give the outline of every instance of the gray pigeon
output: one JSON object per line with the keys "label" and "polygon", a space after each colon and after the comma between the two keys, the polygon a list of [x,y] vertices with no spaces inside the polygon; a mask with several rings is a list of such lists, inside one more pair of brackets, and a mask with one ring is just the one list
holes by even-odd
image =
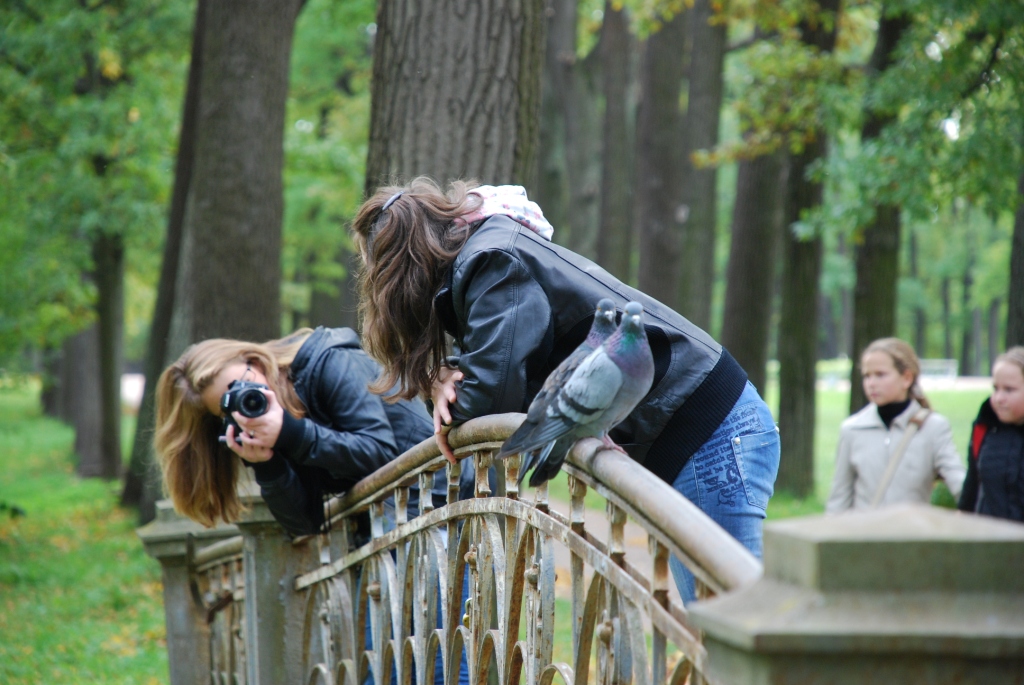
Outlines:
{"label": "gray pigeon", "polygon": [[[598,303],[593,322],[585,340],[550,373],[541,389],[530,404],[525,422],[505,443],[499,457],[503,457],[518,453],[515,449],[506,453],[504,447],[525,440],[530,440],[529,434],[543,421],[548,405],[557,395],[558,390],[579,365],[616,330],[616,313],[614,302],[608,298],[602,298]],[[526,451],[521,465],[519,480],[520,484],[529,469],[543,463],[548,463],[548,458],[553,450],[560,451],[561,457],[554,460],[556,474],[572,442],[566,440],[554,441],[531,451]],[[554,473],[545,476],[542,470],[535,471],[530,483],[533,487],[553,477]]]}
{"label": "gray pigeon", "polygon": [[623,420],[650,390],[654,374],[654,364],[643,323],[643,311],[640,303],[630,302],[626,307],[622,322],[616,331],[584,359],[566,376],[555,383],[544,399],[543,404],[536,409],[537,399],[531,404],[526,421],[503,445],[497,456],[501,458],[513,454],[539,451],[529,485],[536,486],[551,478],[558,472],[568,450],[575,441],[587,437],[599,437],[607,447],[623,451],[608,437],[608,431]]}

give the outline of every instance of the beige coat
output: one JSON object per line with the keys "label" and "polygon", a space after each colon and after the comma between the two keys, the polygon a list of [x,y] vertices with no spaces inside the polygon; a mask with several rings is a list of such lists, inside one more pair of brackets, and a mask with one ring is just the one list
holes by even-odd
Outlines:
{"label": "beige coat", "polygon": [[[922,407],[912,399],[908,408],[894,419],[890,428],[886,428],[878,413],[876,405],[871,404],[845,420],[841,427],[833,486],[826,505],[826,512],[833,513],[853,509],[869,509],[888,466],[890,456],[900,443],[910,421]],[[959,498],[966,471],[964,463],[953,442],[950,425],[947,419],[933,411],[907,445],[885,495],[880,499],[879,506],[901,503],[929,503],[935,480],[940,477],[945,481],[954,498]]]}

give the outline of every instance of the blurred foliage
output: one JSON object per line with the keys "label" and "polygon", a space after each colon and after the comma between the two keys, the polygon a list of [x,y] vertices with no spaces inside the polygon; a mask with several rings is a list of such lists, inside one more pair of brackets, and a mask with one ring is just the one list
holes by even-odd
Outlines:
{"label": "blurred foliage", "polygon": [[[0,5],[0,165],[3,211],[0,215],[0,287],[4,301],[0,316],[0,364],[10,364],[26,346],[38,349],[55,345],[90,321],[95,292],[81,275],[91,268],[90,240],[100,231],[124,235],[130,289],[126,291],[129,312],[137,309],[137,299],[150,299],[159,257],[193,11],[191,3],[166,3],[155,0],[124,0],[92,3],[56,0],[45,3],[11,2]],[[140,335],[143,328],[132,323],[127,329]]]}
{"label": "blurred foliage", "polygon": [[297,21],[292,59],[290,91],[286,119],[285,202],[282,309],[286,317],[284,329],[303,323],[313,288],[333,296],[337,294],[335,281],[345,275],[338,256],[351,249],[347,233],[347,222],[362,201],[369,123],[370,85],[376,2],[369,0],[338,2],[331,0],[309,0]]}

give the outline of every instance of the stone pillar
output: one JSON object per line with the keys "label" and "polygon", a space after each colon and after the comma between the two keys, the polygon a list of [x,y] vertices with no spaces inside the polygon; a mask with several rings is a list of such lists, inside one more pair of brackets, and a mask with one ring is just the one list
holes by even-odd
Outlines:
{"label": "stone pillar", "polygon": [[246,597],[245,602],[246,666],[247,684],[252,685],[273,685],[307,682],[303,661],[305,646],[302,642],[306,592],[298,593],[293,589],[296,575],[315,567],[313,537],[294,542],[274,518],[266,504],[258,494],[249,493],[242,498],[248,509],[237,525],[242,534]]}
{"label": "stone pillar", "polygon": [[1024,525],[925,506],[909,505],[873,511],[770,522],[765,528],[765,577],[744,589],[690,606],[691,620],[705,632],[710,680],[731,685],[907,683],[954,684],[1024,683]]}
{"label": "stone pillar", "polygon": [[170,678],[171,685],[197,685],[210,683],[210,656],[209,629],[204,611],[196,602],[193,594],[190,575],[189,542],[191,537],[193,552],[225,538],[238,535],[238,529],[233,526],[222,526],[209,530],[196,523],[177,515],[168,500],[157,501],[157,516],[152,522],[138,529],[137,533],[144,544],[147,554],[161,562]]}

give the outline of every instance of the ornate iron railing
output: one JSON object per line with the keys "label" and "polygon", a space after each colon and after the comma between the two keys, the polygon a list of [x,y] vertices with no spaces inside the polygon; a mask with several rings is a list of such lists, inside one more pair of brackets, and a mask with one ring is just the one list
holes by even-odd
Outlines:
{"label": "ornate iron railing", "polygon": [[[474,685],[549,685],[558,677],[568,685],[623,683],[654,685],[704,682],[707,656],[698,632],[688,624],[686,609],[670,599],[669,554],[676,554],[694,573],[706,593],[729,591],[759,579],[761,563],[691,503],[624,455],[589,439],[576,444],[566,463],[571,503],[565,516],[550,505],[546,486],[524,495],[517,488],[519,457],[494,463],[493,453],[522,420],[520,413],[478,419],[453,430],[448,437],[460,461],[449,466],[431,438],[327,504],[332,532],[290,542],[253,497],[253,513],[238,525],[243,534],[186,554],[198,622],[207,622],[207,645],[192,656],[209,661],[209,683],[312,683],[344,685],[429,683],[443,678],[447,685],[468,681]],[[435,509],[429,495],[421,498],[417,516],[406,514],[411,484],[429,494],[435,471],[448,468],[448,504]],[[604,498],[608,534],[603,539],[593,533],[601,511],[584,506],[588,490]],[[458,501],[459,481],[465,458],[475,465],[474,497]],[[359,547],[354,542],[354,515],[369,511],[373,539]],[[647,531],[647,547],[626,544],[627,517]],[[567,557],[567,582],[556,574],[556,556]],[[495,465],[498,485],[493,493],[486,473]],[[395,502],[393,519],[385,514],[388,497]]]}

